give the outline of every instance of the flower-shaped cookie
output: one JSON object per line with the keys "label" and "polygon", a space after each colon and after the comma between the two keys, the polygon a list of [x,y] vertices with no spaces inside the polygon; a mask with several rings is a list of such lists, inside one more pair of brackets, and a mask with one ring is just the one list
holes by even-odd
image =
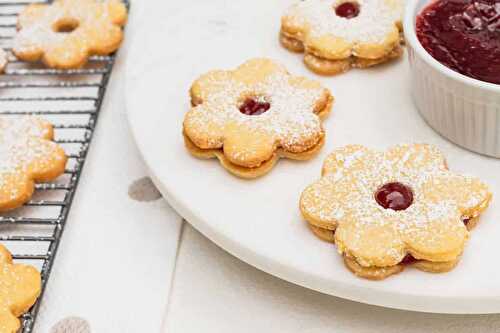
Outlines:
{"label": "flower-shaped cookie", "polygon": [[343,147],[332,153],[325,161],[321,179],[308,187],[303,193],[300,202],[301,212],[315,233],[321,238],[335,242],[348,267],[357,275],[373,279],[381,279],[402,270],[406,264],[412,264],[423,270],[435,272],[447,271],[454,267],[462,252],[468,236],[467,225],[472,226],[480,214],[487,208],[492,196],[486,185],[476,178],[456,174],[448,171],[444,156],[433,146],[421,144],[395,146],[383,153],[355,145]]}
{"label": "flower-shaped cookie", "polygon": [[22,61],[37,61],[42,60],[48,67],[64,69],[77,68],[83,66],[91,55],[107,55],[117,50],[123,38],[122,26],[126,23],[127,15],[126,6],[119,0],[56,0],[51,4],[43,4],[39,3],[28,5],[18,16],[18,31],[14,40],[13,53]]}
{"label": "flower-shaped cookie", "polygon": [[38,118],[32,117],[2,117],[0,121],[0,212],[16,208],[29,200],[34,190],[34,182],[52,181],[64,172],[67,159],[63,149],[52,141],[53,137],[53,129],[52,125]]}
{"label": "flower-shaped cookie", "polygon": [[245,178],[256,178],[268,172],[280,157],[301,160],[309,159],[320,149],[324,141],[324,132],[321,122],[323,117],[330,111],[333,99],[328,89],[324,88],[317,82],[301,77],[291,76],[284,67],[269,59],[253,59],[243,64],[233,71],[212,71],[200,77],[191,87],[192,108],[186,115],[183,123],[186,146],[193,155],[202,158],[217,157],[223,166],[235,175]]}
{"label": "flower-shaped cookie", "polygon": [[401,23],[403,0],[305,0],[292,5],[282,18],[280,40],[283,46],[295,52],[305,52],[304,60],[306,65],[317,74],[331,75],[343,72],[353,67],[364,68],[379,64],[398,57],[403,53],[400,42]]}
{"label": "flower-shaped cookie", "polygon": [[18,317],[27,312],[36,301],[41,291],[41,280],[40,273],[34,267],[20,264],[13,264],[11,255],[3,245],[0,245],[0,333],[16,333],[20,327],[20,322]]}

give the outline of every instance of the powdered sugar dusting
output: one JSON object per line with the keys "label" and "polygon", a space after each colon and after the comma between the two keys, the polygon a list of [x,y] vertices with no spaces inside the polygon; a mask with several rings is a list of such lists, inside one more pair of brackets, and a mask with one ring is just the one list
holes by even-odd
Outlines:
{"label": "powdered sugar dusting", "polygon": [[[21,179],[23,174],[27,174],[31,163],[39,160],[41,164],[49,154],[53,153],[53,144],[48,145],[42,143],[40,139],[46,139],[49,135],[50,127],[43,121],[34,117],[4,117],[0,119],[0,188],[2,192],[11,191],[10,196],[13,198],[18,195],[16,186],[12,186],[12,177]],[[63,157],[53,156],[56,158],[65,158]]]}
{"label": "powdered sugar dusting", "polygon": [[[353,18],[347,19],[336,15],[334,7],[343,2],[336,0],[305,0],[294,5],[287,11],[286,16],[291,18],[297,23],[308,27],[310,36],[319,37],[326,35],[330,35],[344,39],[349,42],[382,43],[390,31],[394,29],[395,23],[401,20],[401,6],[395,6],[391,5],[384,0],[356,0],[360,7],[360,12],[358,16]],[[396,0],[395,1],[401,2],[404,0]]]}
{"label": "powdered sugar dusting", "polygon": [[[319,117],[315,112],[316,105],[320,100],[325,98],[325,89],[320,87],[314,89],[301,87],[292,83],[293,77],[285,72],[277,72],[268,76],[264,81],[249,85],[236,80],[230,79],[223,82],[209,82],[218,87],[217,91],[210,94],[202,104],[197,106],[190,111],[190,126],[206,129],[214,147],[221,147],[223,143],[222,132],[226,125],[235,123],[248,129],[266,133],[283,148],[290,151],[304,151],[317,144],[322,135],[323,131]],[[249,116],[239,112],[239,106],[246,98],[253,98],[259,101],[271,103],[270,110],[258,116]]]}
{"label": "powdered sugar dusting", "polygon": [[[57,0],[52,4],[43,5],[37,4],[28,7],[19,15],[18,22],[19,29],[13,41],[13,50],[17,55],[27,53],[49,52],[53,49],[60,48],[65,52],[62,58],[71,58],[75,53],[86,55],[95,45],[95,30],[99,28],[99,41],[112,40],[111,36],[114,25],[109,8],[105,5],[116,0],[101,1],[97,0],[84,0],[80,1],[70,0]],[[75,22],[75,30],[68,33],[57,31],[56,27],[59,22],[69,21]]]}
{"label": "powdered sugar dusting", "polygon": [[[301,200],[301,210],[312,219],[311,223],[329,224],[333,226],[352,223],[355,227],[349,229],[351,239],[362,239],[362,232],[368,228],[390,225],[390,230],[395,230],[401,239],[412,244],[419,243],[421,247],[431,246],[443,239],[459,239],[467,236],[462,219],[479,215],[486,207],[492,196],[487,186],[474,177],[458,175],[447,170],[444,158],[436,148],[428,145],[414,144],[416,145],[399,145],[383,153],[361,147],[354,149],[350,147],[340,148],[329,157],[324,170],[325,176],[305,190]],[[393,182],[400,182],[410,187],[414,195],[413,204],[405,210],[397,211],[385,209],[376,202],[374,194],[382,185]],[[407,253],[403,247],[399,248],[389,244],[379,244],[379,248],[385,248],[386,257],[393,258],[393,264],[402,260]],[[349,248],[338,247],[341,252],[354,253],[362,252],[363,242],[356,243],[351,242]],[[357,258],[362,265],[363,259]]]}

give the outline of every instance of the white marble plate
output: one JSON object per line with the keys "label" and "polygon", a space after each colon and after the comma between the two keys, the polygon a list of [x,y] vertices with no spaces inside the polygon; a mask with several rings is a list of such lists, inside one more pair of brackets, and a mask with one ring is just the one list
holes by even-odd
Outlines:
{"label": "white marble plate", "polygon": [[358,143],[381,149],[400,142],[425,142],[436,144],[446,153],[451,169],[481,176],[497,195],[500,187],[500,161],[476,155],[451,144],[434,133],[419,116],[411,100],[406,59],[372,70],[357,70],[332,78],[316,77],[329,87],[337,99],[332,115],[326,120],[327,145],[316,159],[304,163],[281,160],[269,175],[254,181],[240,180],[227,173],[216,160],[204,161],[193,158],[185,150],[181,133],[182,117],[189,107],[188,89],[195,78],[210,69],[234,67],[251,57],[264,56],[280,60],[293,73],[314,77],[303,65],[300,56],[281,49],[277,39],[281,14],[291,1],[187,0],[166,5],[169,9],[153,14],[142,31],[136,33],[129,58],[126,95],[129,119],[133,134],[156,183],[172,206],[206,236],[229,252],[252,265],[291,282],[329,294],[371,304],[418,311],[456,313],[477,313],[500,312],[500,220],[500,205],[495,201],[473,233],[459,266],[450,273],[435,275],[411,269],[378,283],[356,278],[344,266],[333,245],[320,241],[311,234],[299,213],[298,202],[301,191],[319,176],[322,160],[333,148],[352,143]]}

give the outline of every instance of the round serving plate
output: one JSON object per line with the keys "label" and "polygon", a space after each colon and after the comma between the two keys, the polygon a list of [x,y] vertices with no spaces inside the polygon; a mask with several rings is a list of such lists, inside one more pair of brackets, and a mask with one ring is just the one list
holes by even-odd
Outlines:
{"label": "round serving plate", "polygon": [[[244,0],[188,0],[180,2],[167,2],[157,9],[151,7],[142,30],[135,33],[128,56],[127,77],[127,111],[133,135],[155,182],[170,204],[196,228],[217,244],[235,256],[264,271],[299,285],[343,298],[376,305],[417,311],[451,313],[500,313],[500,267],[497,263],[500,250],[500,206],[495,200],[474,231],[457,268],[446,274],[429,274],[410,268],[395,276],[376,282],[358,278],[346,269],[334,246],[319,240],[311,233],[300,215],[298,203],[301,192],[309,184],[319,178],[322,160],[336,147],[354,143],[380,149],[402,142],[423,142],[435,144],[445,152],[451,170],[480,176],[497,195],[500,187],[500,161],[475,154],[455,146],[434,133],[420,117],[411,100],[406,56],[401,60],[369,70],[356,70],[334,77],[316,77],[303,66],[301,55],[291,53],[281,47],[278,41],[281,14],[293,1]],[[190,106],[188,91],[191,83],[201,74],[212,69],[231,69],[252,57],[269,57],[284,63],[291,73],[315,78],[331,89],[336,99],[332,114],[324,123],[327,133],[326,144],[319,156],[308,162],[281,160],[267,176],[251,181],[238,179],[224,170],[216,160],[200,160],[191,156],[184,147],[182,132],[183,116]]]}

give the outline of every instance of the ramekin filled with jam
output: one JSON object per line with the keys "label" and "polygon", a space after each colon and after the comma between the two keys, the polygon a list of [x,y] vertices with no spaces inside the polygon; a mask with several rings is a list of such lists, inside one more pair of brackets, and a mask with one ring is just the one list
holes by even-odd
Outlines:
{"label": "ramekin filled with jam", "polygon": [[484,154],[500,158],[500,0],[410,0],[407,5],[404,22],[405,37],[408,43],[412,81],[412,92],[415,103],[423,117],[438,132],[452,141],[468,149]]}

